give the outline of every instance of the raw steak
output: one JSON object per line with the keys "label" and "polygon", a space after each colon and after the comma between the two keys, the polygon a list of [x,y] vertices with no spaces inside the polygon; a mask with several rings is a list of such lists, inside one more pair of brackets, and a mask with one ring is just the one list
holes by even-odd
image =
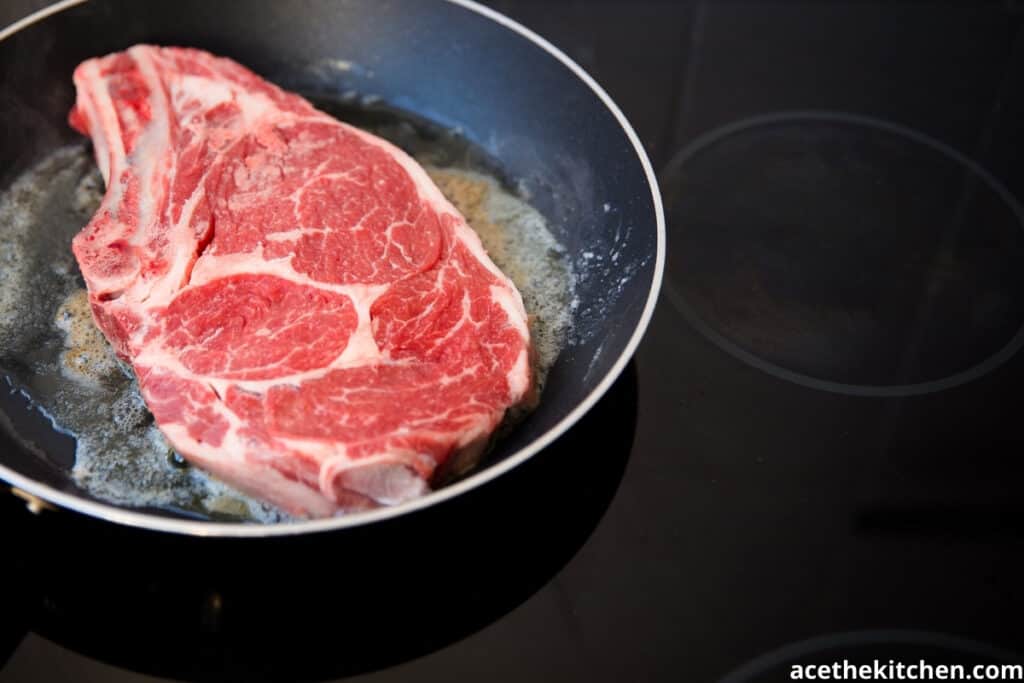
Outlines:
{"label": "raw steak", "polygon": [[477,236],[414,160],[387,142],[339,122],[233,62],[193,49],[138,46],[85,62],[74,71],[78,99],[69,117],[72,126],[91,137],[107,189],[101,208],[72,244],[87,286],[95,320],[121,357],[133,364],[144,399],[169,442],[189,460],[242,489],[299,515],[324,516],[347,510],[397,503],[424,493],[435,475],[477,455],[508,408],[525,400],[531,389],[527,319],[519,292],[488,258]]}

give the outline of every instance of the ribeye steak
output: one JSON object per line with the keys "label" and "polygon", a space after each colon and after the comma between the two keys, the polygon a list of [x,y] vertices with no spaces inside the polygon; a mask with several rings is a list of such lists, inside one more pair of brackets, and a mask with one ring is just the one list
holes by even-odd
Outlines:
{"label": "ribeye steak", "polygon": [[234,62],[196,49],[140,46],[82,63],[73,74],[78,96],[69,121],[91,138],[107,190],[98,212],[72,242],[97,323],[120,356],[133,365],[145,401],[171,444],[186,458],[228,482],[299,515],[318,516],[407,500],[426,491],[439,466],[479,451],[508,408],[525,400],[532,387],[527,319],[519,293],[488,257],[476,235],[416,162],[388,142],[332,119],[298,96],[283,91]]}

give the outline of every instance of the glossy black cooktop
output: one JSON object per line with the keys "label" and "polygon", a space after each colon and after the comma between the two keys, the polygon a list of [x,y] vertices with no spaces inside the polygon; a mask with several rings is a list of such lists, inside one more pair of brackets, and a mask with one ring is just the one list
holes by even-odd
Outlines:
{"label": "glossy black cooktop", "polygon": [[[612,2],[500,0],[492,5],[549,38],[591,72],[623,108],[648,148],[665,196],[669,250],[663,297],[635,361],[603,402],[559,444],[504,480],[420,522],[393,525],[388,549],[358,533],[333,557],[316,546],[209,546],[202,557],[174,541],[143,539],[106,529],[83,546],[84,521],[26,525],[20,505],[5,496],[2,520],[18,552],[0,621],[0,681],[150,681],[158,678],[343,678],[371,681],[785,681],[791,663],[869,662],[873,659],[962,663],[1010,661],[1024,652],[1024,506],[1022,500],[1024,340],[1024,6],[1017,2]],[[126,543],[137,544],[137,561],[112,575],[99,556]],[[43,3],[17,0],[0,8],[3,23]],[[544,483],[523,501],[513,476]],[[308,576],[296,581],[294,566],[309,567]],[[316,630],[327,613],[337,626]]]}

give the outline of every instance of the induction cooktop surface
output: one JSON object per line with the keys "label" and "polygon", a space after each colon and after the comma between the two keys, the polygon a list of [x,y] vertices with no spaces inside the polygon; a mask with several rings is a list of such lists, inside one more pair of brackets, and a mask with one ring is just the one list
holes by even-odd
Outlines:
{"label": "induction cooktop surface", "polygon": [[[1015,663],[1024,655],[1024,516],[1020,385],[1024,382],[1024,40],[1024,8],[1018,2],[610,2],[502,0],[491,4],[560,46],[603,84],[636,127],[658,173],[665,202],[669,247],[663,295],[647,336],[624,375],[590,415],[548,451],[496,483],[417,519],[390,524],[388,547],[357,528],[342,548],[327,554],[316,540],[286,548],[269,543],[256,552],[228,542],[203,546],[137,537],[80,519],[29,517],[18,501],[4,496],[0,513],[12,544],[16,582],[0,615],[0,681],[150,681],[168,679],[530,680],[787,681],[793,663]],[[93,558],[132,543],[138,559],[114,573]],[[0,8],[3,24],[44,3],[19,0]],[[307,582],[277,580],[301,562],[316,568]],[[331,583],[331,565],[346,568],[346,584]],[[316,629],[326,613],[338,626]],[[243,575],[224,572],[250,560]]]}

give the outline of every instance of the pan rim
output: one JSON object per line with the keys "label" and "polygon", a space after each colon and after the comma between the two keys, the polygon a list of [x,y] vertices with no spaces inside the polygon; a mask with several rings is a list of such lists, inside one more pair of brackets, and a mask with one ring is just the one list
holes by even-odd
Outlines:
{"label": "pan rim", "polygon": [[[246,538],[283,537],[340,530],[392,519],[445,502],[495,479],[516,467],[546,448],[580,420],[604,395],[620,375],[634,354],[650,323],[662,283],[666,248],[666,228],[663,206],[656,176],[647,154],[636,132],[618,106],[592,76],[552,43],[516,21],[473,0],[443,0],[480,15],[522,36],[560,62],[589,87],[612,114],[632,145],[646,177],[656,218],[656,254],[650,289],[637,326],[621,353],[607,373],[579,404],[554,425],[526,446],[514,452],[502,460],[460,481],[403,504],[345,516],[262,525],[258,524],[212,522],[167,518],[86,499],[59,490],[25,476],[0,463],[0,478],[12,486],[61,507],[99,519],[128,527],[195,537]],[[88,1],[84,0],[61,0],[21,19],[0,30],[0,41],[52,15]]]}

